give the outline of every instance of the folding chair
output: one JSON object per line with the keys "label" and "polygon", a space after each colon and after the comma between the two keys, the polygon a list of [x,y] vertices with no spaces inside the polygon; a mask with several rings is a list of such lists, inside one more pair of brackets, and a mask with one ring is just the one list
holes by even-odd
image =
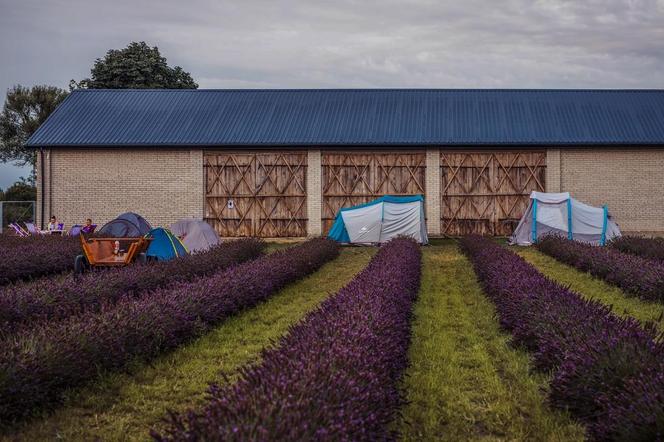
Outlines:
{"label": "folding chair", "polygon": [[60,223],[56,226],[58,227],[52,231],[51,234],[61,235],[61,236],[66,234],[66,233],[64,229],[64,223]]}
{"label": "folding chair", "polygon": [[28,222],[24,223],[28,231],[31,235],[40,235],[41,233],[36,227],[33,223],[26,223]]}
{"label": "folding chair", "polygon": [[75,226],[74,224],[68,233],[69,236],[79,236],[82,230],[82,226],[77,224]]}
{"label": "folding chair", "polygon": [[22,228],[16,223],[10,223],[9,226],[14,229],[15,233],[19,236],[21,237],[25,237],[29,236],[29,233]]}
{"label": "folding chair", "polygon": [[93,224],[88,227],[89,226],[83,226],[80,231],[86,234],[90,234],[94,232],[97,226],[96,224]]}

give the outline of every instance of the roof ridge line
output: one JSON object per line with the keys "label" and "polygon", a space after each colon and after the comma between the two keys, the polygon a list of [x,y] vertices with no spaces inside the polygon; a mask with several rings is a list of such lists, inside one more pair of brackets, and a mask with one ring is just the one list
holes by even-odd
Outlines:
{"label": "roof ridge line", "polygon": [[599,93],[620,93],[624,92],[635,93],[643,92],[650,93],[659,93],[664,92],[664,89],[650,88],[627,89],[617,88],[580,88],[576,89],[572,88],[460,88],[457,89],[453,88],[252,88],[224,88],[178,89],[134,88],[120,89],[82,89],[74,89],[72,93],[82,92],[86,93],[107,92],[158,92],[162,93],[187,92],[187,93],[196,92],[200,93],[207,92],[263,92],[267,93],[274,92],[384,92],[448,92],[452,93],[465,92],[514,92],[537,93],[576,92]]}

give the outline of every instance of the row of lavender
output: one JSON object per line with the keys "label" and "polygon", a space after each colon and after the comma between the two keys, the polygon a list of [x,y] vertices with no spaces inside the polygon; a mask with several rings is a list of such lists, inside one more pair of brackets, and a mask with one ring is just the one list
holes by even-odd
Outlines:
{"label": "row of lavender", "polygon": [[139,297],[124,297],[112,305],[102,305],[99,311],[89,310],[61,321],[45,322],[32,329],[26,329],[0,342],[0,423],[9,422],[29,415],[39,409],[59,402],[67,389],[78,386],[97,377],[98,373],[121,368],[136,358],[146,360],[165,350],[173,348],[201,334],[224,319],[269,297],[285,285],[313,272],[339,254],[338,244],[322,239],[314,239],[292,248],[270,254],[189,282],[181,282],[146,293]]}
{"label": "row of lavender", "polygon": [[403,402],[397,385],[407,364],[407,353],[410,337],[411,308],[419,287],[421,259],[419,247],[413,240],[395,239],[380,249],[369,265],[345,287],[310,314],[272,348],[264,351],[261,364],[242,369],[238,382],[224,386],[211,386],[210,403],[199,413],[192,411],[170,417],[170,428],[164,434],[152,433],[157,440],[389,440],[397,436],[389,427]]}
{"label": "row of lavender", "polygon": [[554,371],[550,387],[550,401],[554,406],[568,410],[587,426],[590,438],[597,440],[659,440],[664,434],[664,346],[656,341],[656,331],[642,327],[635,319],[622,319],[611,313],[610,308],[598,302],[584,300],[577,294],[545,277],[523,259],[490,240],[476,237],[462,239],[460,246],[471,260],[486,293],[496,304],[501,326],[511,332],[515,343],[534,353],[534,364],[539,370]]}
{"label": "row of lavender", "polygon": [[103,305],[107,308],[123,297],[136,297],[141,293],[181,281],[190,281],[197,277],[210,275],[235,264],[257,258],[263,251],[265,243],[256,239],[244,239],[236,241],[226,242],[203,253],[191,255],[175,260],[164,262],[141,264],[82,275],[70,274],[66,276],[8,285],[0,288],[0,337],[16,331],[27,326],[34,327],[37,322],[65,319],[70,316],[79,315],[87,311],[99,311]]}
{"label": "row of lavender", "polygon": [[36,236],[24,238],[5,235],[0,235],[0,285],[8,284],[16,281],[32,279],[47,275],[64,272],[72,269],[75,257],[81,253],[81,247],[77,238],[58,236]]}
{"label": "row of lavender", "polygon": [[538,250],[580,270],[591,274],[621,288],[626,292],[647,300],[664,302],[664,263],[634,255],[622,252],[612,247],[600,247],[556,237],[551,236],[543,239],[537,244]]}
{"label": "row of lavender", "polygon": [[628,236],[623,236],[610,241],[609,246],[622,252],[647,258],[664,263],[664,238],[651,238]]}

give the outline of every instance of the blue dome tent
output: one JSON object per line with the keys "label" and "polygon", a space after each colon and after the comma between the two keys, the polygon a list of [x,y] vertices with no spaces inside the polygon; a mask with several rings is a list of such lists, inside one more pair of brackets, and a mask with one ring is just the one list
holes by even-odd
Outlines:
{"label": "blue dome tent", "polygon": [[422,195],[406,196],[394,196],[386,195],[373,201],[348,208],[343,208],[338,212],[333,225],[328,234],[329,238],[342,243],[369,244],[383,243],[398,236],[408,236],[423,244],[428,244],[428,239],[424,214],[424,199]]}
{"label": "blue dome tent", "polygon": [[162,228],[154,228],[147,233],[146,237],[153,238],[146,252],[147,257],[153,259],[160,261],[167,261],[179,257],[187,255],[188,251],[182,243],[173,233],[166,229]]}
{"label": "blue dome tent", "polygon": [[152,226],[140,215],[132,212],[128,212],[120,215],[118,217],[104,225],[98,232],[99,236],[103,236],[116,238],[131,237],[139,237],[143,236],[149,232]]}

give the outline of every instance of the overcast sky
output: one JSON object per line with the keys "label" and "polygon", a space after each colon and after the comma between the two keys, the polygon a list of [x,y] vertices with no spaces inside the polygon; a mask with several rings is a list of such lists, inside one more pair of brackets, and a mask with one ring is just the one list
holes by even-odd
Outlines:
{"label": "overcast sky", "polygon": [[[543,0],[539,1],[519,0],[315,1],[125,0],[0,0],[0,91],[4,91],[15,84],[68,86],[69,80],[86,78],[94,61],[111,48],[122,48],[133,40],[158,46],[171,65],[181,65],[204,88],[261,88],[420,87],[451,88],[664,88],[664,0]],[[0,187],[7,187],[18,175],[28,173],[0,165]]]}

